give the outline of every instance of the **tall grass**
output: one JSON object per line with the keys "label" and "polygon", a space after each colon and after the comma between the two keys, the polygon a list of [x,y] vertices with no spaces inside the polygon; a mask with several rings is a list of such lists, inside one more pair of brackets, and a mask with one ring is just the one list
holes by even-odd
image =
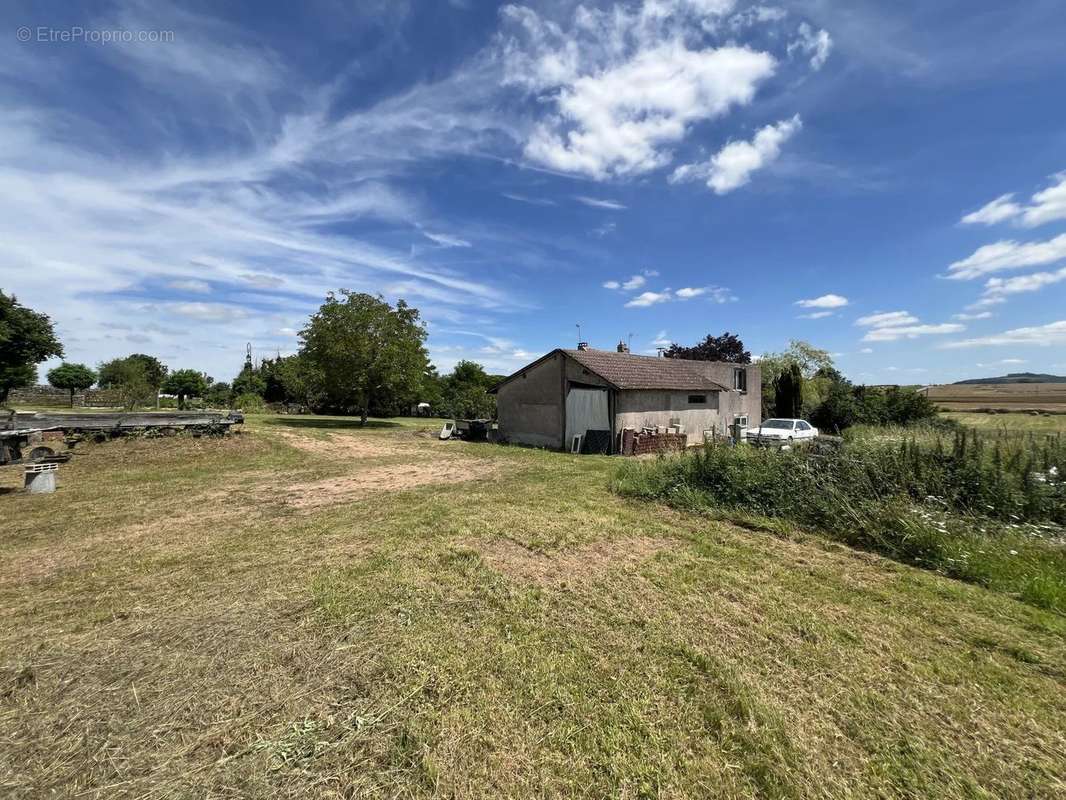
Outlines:
{"label": "tall grass", "polygon": [[937,570],[951,576],[1015,594],[1034,605],[1066,612],[1066,550],[1061,526],[1066,523],[1066,442],[1062,437],[987,436],[963,430],[877,428],[857,431],[841,446],[821,451],[781,451],[743,447],[709,446],[694,453],[650,462],[626,462],[614,478],[613,489],[624,495],[664,501],[678,507],[694,509],[713,508],[787,520],[806,529],[821,531],[847,543]]}

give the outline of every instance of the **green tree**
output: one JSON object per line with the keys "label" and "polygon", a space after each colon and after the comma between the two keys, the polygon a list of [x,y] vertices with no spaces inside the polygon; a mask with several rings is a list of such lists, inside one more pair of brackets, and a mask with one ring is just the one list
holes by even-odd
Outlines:
{"label": "green tree", "polygon": [[147,405],[155,405],[158,400],[158,386],[153,386],[149,379],[148,369],[144,360],[130,357],[113,359],[100,365],[98,369],[98,386],[116,392],[123,407],[128,410]]}
{"label": "green tree", "polygon": [[745,349],[743,342],[738,337],[728,331],[717,337],[709,335],[702,341],[691,347],[686,347],[673,343],[664,352],[664,356],[668,358],[725,362],[747,364],[751,363],[751,353]]}
{"label": "green tree", "polygon": [[[779,377],[794,366],[798,368],[800,374],[803,379],[812,379],[821,369],[833,369],[833,360],[829,353],[802,340],[791,340],[788,349],[781,353],[766,353],[757,360],[761,371],[763,416],[774,415],[777,407],[776,390]],[[802,413],[802,395],[803,389],[801,380],[801,411],[797,413]],[[808,394],[808,398],[813,404],[816,399]],[[792,403],[790,396],[787,402]]]}
{"label": "green tree", "polygon": [[[129,380],[131,374],[136,373],[149,387],[158,391],[167,375],[168,369],[163,363],[156,358],[145,354],[135,353],[123,358],[116,358],[101,365],[98,370],[98,384],[103,388],[116,388],[125,380]],[[140,368],[131,371],[130,365]]]}
{"label": "green tree", "polygon": [[161,387],[163,392],[178,396],[178,409],[185,409],[187,397],[203,397],[206,393],[211,380],[204,373],[191,369],[181,369],[170,373],[164,380]]}
{"label": "green tree", "polygon": [[304,364],[297,354],[263,361],[257,373],[262,380],[264,389],[262,394],[265,401],[273,403],[298,403],[303,404],[307,402],[307,391]]}
{"label": "green tree", "polygon": [[777,377],[774,386],[774,416],[786,418],[797,418],[801,415],[804,378],[798,364],[793,363]]}
{"label": "green tree", "polygon": [[424,342],[426,334],[417,310],[399,299],[393,308],[383,298],[342,289],[338,295],[331,292],[300,334],[302,344],[300,354],[308,370],[310,382],[329,404],[339,408],[358,410],[364,426],[371,407],[386,405],[414,397],[428,363]]}
{"label": "green tree", "polygon": [[441,380],[442,400],[442,411],[453,418],[492,418],[495,414],[495,399],[487,390],[496,382],[496,378],[487,374],[482,366],[475,362],[463,360],[458,362],[452,372]]}
{"label": "green tree", "polygon": [[36,365],[50,358],[63,356],[63,348],[55,334],[52,323],[47,315],[33,311],[19,304],[14,296],[9,296],[0,291],[0,404],[6,403],[11,389],[30,384],[36,380]]}
{"label": "green tree", "polygon": [[260,374],[258,370],[253,367],[246,366],[233,381],[233,393],[237,395],[254,394],[263,397],[266,391],[266,382]]}
{"label": "green tree", "polygon": [[89,388],[96,382],[97,376],[95,372],[84,364],[63,362],[61,365],[49,371],[47,375],[48,382],[54,387],[69,390],[70,396],[70,406],[73,407],[75,393]]}
{"label": "green tree", "polygon": [[232,396],[232,390],[230,384],[222,381],[210,383],[203,397],[204,401],[211,407],[225,407],[230,404]]}

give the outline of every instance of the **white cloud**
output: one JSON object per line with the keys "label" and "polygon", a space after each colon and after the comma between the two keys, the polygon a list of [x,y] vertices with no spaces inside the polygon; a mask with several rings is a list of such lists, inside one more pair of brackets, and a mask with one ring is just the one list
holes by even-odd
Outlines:
{"label": "white cloud", "polygon": [[284,284],[285,280],[277,276],[257,273],[245,273],[238,276],[244,282],[258,289],[270,289],[279,287]]}
{"label": "white cloud", "polygon": [[990,273],[1007,270],[1046,265],[1066,258],[1066,233],[1048,240],[1028,243],[1021,243],[1011,240],[1004,240],[978,248],[971,256],[951,264],[947,277],[951,279],[966,280],[981,277]]}
{"label": "white cloud", "polygon": [[1066,219],[1066,172],[1060,172],[1051,177],[1052,182],[1048,187],[1033,194],[1028,204],[1022,205],[1013,201],[1014,193],[1000,196],[977,211],[964,216],[960,222],[967,224],[980,224],[991,225],[1011,219],[1019,226],[1030,228],[1054,221]]}
{"label": "white cloud", "polygon": [[602,238],[616,231],[618,225],[613,221],[609,221],[595,228],[590,231],[590,234],[598,238]]}
{"label": "white cloud", "polygon": [[977,224],[992,225],[1017,216],[1022,212],[1021,206],[1012,201],[1015,194],[1009,193],[1001,196],[990,202],[981,208],[962,217],[961,224]]}
{"label": "white cloud", "polygon": [[508,192],[504,192],[500,194],[506,198],[516,201],[532,205],[549,206],[554,206],[558,204],[553,200],[546,198],[531,197],[517,193]]}
{"label": "white cloud", "polygon": [[798,114],[790,119],[766,126],[759,130],[751,141],[730,141],[707,162],[682,165],[675,169],[669,180],[673,183],[694,180],[706,180],[707,185],[720,195],[730,192],[748,183],[752,174],[778,158],[782,144],[803,126]]}
{"label": "white cloud", "polygon": [[1066,266],[1054,272],[1041,272],[1009,278],[992,277],[986,282],[984,293],[981,298],[974,304],[975,308],[1003,303],[1011,295],[1038,291],[1046,287],[1066,280]]}
{"label": "white cloud", "polygon": [[633,291],[642,287],[647,283],[647,278],[658,277],[660,273],[656,270],[650,269],[643,269],[641,273],[635,274],[623,281],[617,280],[608,280],[601,285],[605,288],[615,290]]}
{"label": "white cloud", "polygon": [[819,311],[801,315],[798,318],[805,319],[815,320],[833,316],[834,312],[830,311]]}
{"label": "white cloud", "polygon": [[167,287],[175,290],[202,294],[211,293],[211,286],[205,281],[194,279],[186,279],[182,280],[176,280],[165,283]]}
{"label": "white cloud", "polygon": [[891,312],[879,312],[874,314],[861,317],[854,323],[859,326],[876,328],[881,327],[885,327],[909,325],[919,322],[918,318],[906,311],[895,311]]}
{"label": "white cloud", "polygon": [[627,206],[617,201],[606,199],[602,199],[585,196],[575,196],[576,200],[585,205],[596,208],[611,210],[625,210]]}
{"label": "white cloud", "polygon": [[820,70],[827,60],[832,47],[832,40],[828,32],[823,29],[816,31],[806,22],[802,22],[799,26],[798,31],[799,38],[788,45],[787,50],[790,57],[797,52],[808,55],[811,68],[816,71]]}
{"label": "white cloud", "polygon": [[472,246],[470,242],[459,237],[444,233],[435,233],[427,231],[422,231],[423,235],[427,238],[443,247],[450,248],[458,247],[463,248],[467,248]]}
{"label": "white cloud", "polygon": [[237,306],[215,303],[191,302],[171,304],[170,309],[176,314],[203,322],[223,322],[248,317],[248,312],[244,309]]}
{"label": "white cloud", "polygon": [[867,347],[859,349],[859,353],[864,354],[871,354],[875,351],[871,348]]}
{"label": "white cloud", "polygon": [[1034,194],[1031,199],[1031,204],[1025,208],[1021,221],[1025,227],[1034,227],[1048,222],[1066,219],[1066,172],[1061,172],[1052,177],[1056,182],[1047,188]]}
{"label": "white cloud", "polygon": [[834,309],[846,306],[850,303],[847,298],[836,294],[827,294],[811,299],[802,299],[795,302],[794,304],[804,308],[827,309]]}
{"label": "white cloud", "polygon": [[1066,319],[1039,326],[1017,328],[989,336],[944,343],[941,347],[950,349],[983,346],[1023,345],[1041,346],[1066,345]]}
{"label": "white cloud", "polygon": [[668,147],[683,140],[692,124],[724,116],[733,108],[751,103],[759,85],[775,72],[774,56],[742,46],[701,47],[704,28],[733,4],[653,1],[637,9],[618,6],[602,10],[578,5],[567,29],[528,8],[508,5],[502,13],[515,31],[500,42],[507,84],[523,88],[553,110],[548,116],[534,126],[526,142],[525,155],[530,160],[553,169],[603,179],[612,176],[638,175],[663,166],[672,158]]}
{"label": "white cloud", "polygon": [[991,318],[994,315],[989,311],[982,311],[984,312],[968,313],[959,313],[952,315],[952,318],[957,320],[964,321],[979,320]]}
{"label": "white cloud", "polygon": [[680,299],[690,299],[704,294],[708,291],[707,287],[686,287],[676,290],[675,295]]}
{"label": "white cloud", "polygon": [[672,341],[669,338],[666,330],[659,331],[659,332],[651,342],[652,347],[657,349],[660,348],[668,348],[672,345]]}
{"label": "white cloud", "polygon": [[939,324],[929,324],[873,328],[864,335],[863,341],[895,341],[901,339],[911,339],[928,335],[941,335],[955,333],[965,330],[965,326],[954,323],[943,323]]}
{"label": "white cloud", "polygon": [[646,291],[638,295],[625,304],[625,307],[646,307],[657,304],[667,302],[672,298],[669,290],[661,292]]}

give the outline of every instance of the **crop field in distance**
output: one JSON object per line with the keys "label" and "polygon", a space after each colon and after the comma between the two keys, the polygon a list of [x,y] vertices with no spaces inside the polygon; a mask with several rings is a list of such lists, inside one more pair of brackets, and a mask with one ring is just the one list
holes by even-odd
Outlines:
{"label": "crop field in distance", "polygon": [[990,409],[1006,411],[1022,411],[1035,410],[1066,414],[1066,383],[1042,383],[1038,384],[953,384],[931,386],[924,392],[941,408],[948,411],[970,411],[980,409]]}

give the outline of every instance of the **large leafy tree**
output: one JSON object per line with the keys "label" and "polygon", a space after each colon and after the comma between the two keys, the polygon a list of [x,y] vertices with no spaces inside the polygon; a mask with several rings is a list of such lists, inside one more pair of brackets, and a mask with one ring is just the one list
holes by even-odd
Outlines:
{"label": "large leafy tree", "polygon": [[96,382],[97,376],[95,372],[84,364],[63,362],[61,365],[49,371],[47,375],[48,382],[54,387],[69,390],[70,396],[70,406],[73,407],[75,393],[89,388]]}
{"label": "large leafy tree", "polygon": [[673,343],[664,352],[664,356],[670,358],[737,363],[742,364],[751,363],[751,354],[745,348],[743,343],[738,336],[729,332],[725,332],[720,336],[707,335],[705,339],[693,346],[687,347]]}
{"label": "large leafy tree", "polygon": [[147,405],[154,405],[157,401],[159,388],[162,378],[157,384],[153,381],[160,375],[145,358],[131,356],[126,358],[117,358],[100,365],[98,369],[98,385],[116,392],[124,408],[128,410]]}
{"label": "large leafy tree", "polygon": [[11,389],[30,384],[36,380],[36,365],[50,358],[63,356],[63,348],[54,331],[52,323],[47,315],[32,310],[21,305],[14,296],[9,296],[0,291],[0,405],[6,402]]}
{"label": "large leafy tree", "polygon": [[177,396],[179,409],[185,409],[187,397],[204,397],[212,380],[203,373],[192,369],[181,369],[170,373],[163,381],[161,388],[163,392]]}
{"label": "large leafy tree", "polygon": [[451,374],[444,377],[441,381],[443,411],[448,415],[455,418],[492,418],[495,414],[495,399],[487,390],[497,381],[497,377],[487,374],[479,363],[463,360],[457,363]]}
{"label": "large leafy tree", "polygon": [[103,388],[115,388],[125,380],[129,379],[131,373],[129,366],[139,367],[139,376],[152,388],[159,390],[168,372],[168,368],[156,358],[145,354],[135,353],[123,358],[117,358],[100,365],[98,373],[98,383]]}
{"label": "large leafy tree", "polygon": [[301,332],[301,356],[307,368],[311,384],[329,405],[358,411],[364,426],[371,407],[382,407],[408,401],[416,395],[428,363],[424,342],[426,334],[417,309],[410,307],[401,299],[392,307],[381,297],[341,289],[339,294],[331,293]]}
{"label": "large leafy tree", "polygon": [[[762,383],[763,416],[778,415],[778,405],[776,397],[779,380],[785,373],[791,373],[785,383],[789,394],[784,402],[792,409],[793,398],[791,392],[797,384],[801,393],[801,411],[786,416],[800,416],[803,407],[814,408],[825,398],[819,394],[824,387],[821,382],[811,380],[820,374],[829,375],[828,370],[834,370],[832,356],[827,352],[801,340],[791,340],[786,351],[779,353],[766,353],[758,359]],[[793,370],[798,370],[798,380]]]}

